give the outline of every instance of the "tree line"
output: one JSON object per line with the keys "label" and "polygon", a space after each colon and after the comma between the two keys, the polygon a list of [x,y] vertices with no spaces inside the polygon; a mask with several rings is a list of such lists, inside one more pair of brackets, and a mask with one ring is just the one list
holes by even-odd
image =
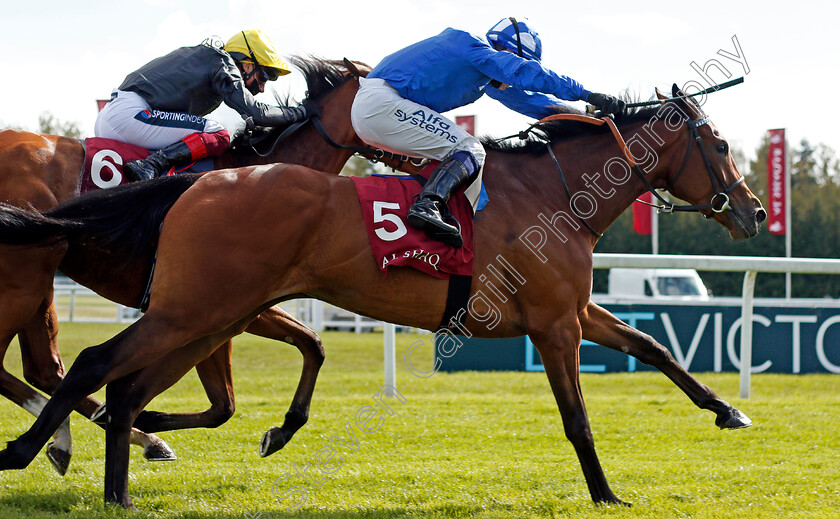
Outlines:
{"label": "tree line", "polygon": [[[38,122],[38,127],[34,132],[42,134],[65,136],[78,139],[82,138],[81,131],[77,122],[69,121],[62,121],[49,112],[45,111],[39,115]],[[28,130],[14,125],[8,125],[0,121],[0,130],[8,128],[19,130]]]}
{"label": "tree line", "polygon": [[[840,258],[840,162],[832,148],[824,144],[814,145],[804,138],[799,144],[790,148],[791,160],[791,184],[790,207],[793,257],[827,258]],[[677,213],[659,216],[659,254],[716,255],[728,255],[774,257],[785,257],[785,236],[770,235],[764,224],[758,236],[742,241],[731,240],[726,229],[693,213]],[[651,237],[636,234],[633,229],[632,211],[628,210],[609,228],[596,247],[595,252],[628,253],[651,253]],[[750,188],[767,208],[767,164],[769,136],[765,136],[757,150],[755,159],[746,164],[743,152],[735,150],[733,154]],[[793,274],[792,279],[792,297],[840,298],[840,275],[803,275]],[[744,272],[701,272],[704,282],[715,296],[740,296]],[[758,275],[755,292],[757,297],[785,297],[785,274],[763,274]],[[600,269],[595,274],[595,292],[607,292],[607,272]]]}

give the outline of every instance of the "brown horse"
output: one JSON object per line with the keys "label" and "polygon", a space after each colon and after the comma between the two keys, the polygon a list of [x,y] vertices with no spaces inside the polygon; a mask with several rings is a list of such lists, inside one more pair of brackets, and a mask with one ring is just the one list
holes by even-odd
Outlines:
{"label": "brown horse", "polygon": [[[154,229],[171,203],[160,234],[151,303],[145,316],[112,339],[82,352],[32,428],[0,452],[0,469],[24,468],[82,398],[108,383],[108,402],[121,404],[108,410],[105,500],[133,507],[127,490],[128,432],[138,410],[171,381],[147,367],[167,362],[185,369],[207,356],[218,344],[243,331],[260,312],[282,300],[309,295],[376,319],[428,329],[437,327],[446,303],[447,283],[410,269],[396,269],[385,279],[371,259],[358,200],[352,181],[291,164],[213,172],[200,178],[171,178],[115,189],[72,201],[42,216],[6,207],[0,216],[0,242],[29,243],[67,238],[71,244],[82,239],[101,244],[120,238],[137,247],[145,238],[110,227],[116,213],[148,217],[145,228]],[[488,150],[484,179],[492,201],[475,219],[476,274],[462,322],[453,324],[456,333],[486,337],[530,336],[539,352],[563,420],[565,432],[577,452],[593,501],[622,503],[611,491],[597,458],[579,384],[579,346],[585,325],[593,338],[614,347],[632,342],[634,354],[665,371],[700,407],[716,412],[718,425],[727,429],[749,426],[749,419],[683,371],[674,369],[669,353],[590,303],[592,251],[598,237],[638,195],[650,186],[667,190],[728,229],[735,240],[755,235],[766,212],[744,183],[722,137],[693,101],[678,99],[624,118],[618,124],[643,169],[628,167],[611,133],[558,121],[537,126],[549,144],[533,141],[521,147],[495,146]],[[79,267],[72,244],[61,268]],[[489,273],[500,280],[491,289]],[[121,247],[122,258],[132,253]]]}
{"label": "brown horse", "polygon": [[[2,360],[15,333],[20,340],[25,380],[51,395],[65,374],[56,340],[57,318],[52,296],[53,277],[66,252],[66,246],[48,248],[3,248],[0,258],[0,348],[0,393],[37,416],[47,399],[2,368]],[[249,164],[284,162],[305,164],[336,175],[354,151],[364,151],[349,122],[349,109],[358,86],[343,62],[296,58],[292,61],[304,74],[310,98],[319,102],[321,126],[329,129],[331,139],[356,149],[339,149],[327,143],[312,125],[304,126],[285,140],[281,145],[262,154],[231,151],[215,160],[218,169]],[[0,132],[0,192],[7,203],[44,211],[79,195],[84,150],[81,142],[73,139],[8,130]],[[139,422],[151,432],[192,427],[216,427],[232,416],[234,404],[230,364],[230,342],[226,341],[212,357],[196,366],[212,406],[202,413],[184,414],[144,413]],[[307,388],[313,386],[323,358],[323,350],[316,335],[280,309],[272,308],[263,313],[247,330],[251,333],[292,343],[304,353],[303,392],[299,398],[307,401],[297,407],[297,421],[305,421],[308,410]],[[102,295],[125,305],[138,306],[150,270],[148,263],[113,277],[97,275],[96,268],[77,278]],[[61,474],[65,473],[70,460],[69,421],[59,431],[47,451],[50,460]],[[144,455],[151,459],[173,458],[171,451],[158,437],[134,431],[132,441],[144,446]],[[102,409],[98,401],[88,397],[77,406],[78,411],[89,418]],[[263,140],[271,142],[281,132],[277,129]]]}

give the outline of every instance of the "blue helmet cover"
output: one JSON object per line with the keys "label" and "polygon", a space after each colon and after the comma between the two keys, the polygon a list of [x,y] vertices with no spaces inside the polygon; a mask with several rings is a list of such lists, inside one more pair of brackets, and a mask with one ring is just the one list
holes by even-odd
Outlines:
{"label": "blue helmet cover", "polygon": [[487,33],[487,41],[493,46],[497,44],[514,52],[524,58],[540,61],[542,52],[542,45],[538,34],[533,28],[527,19],[517,20],[513,18],[504,18],[492,27]]}

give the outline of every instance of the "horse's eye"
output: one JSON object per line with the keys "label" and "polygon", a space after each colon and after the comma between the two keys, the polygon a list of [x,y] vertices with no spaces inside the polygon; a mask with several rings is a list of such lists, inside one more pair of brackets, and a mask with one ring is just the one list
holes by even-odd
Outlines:
{"label": "horse's eye", "polygon": [[720,144],[717,148],[720,153],[724,154],[728,153],[729,149],[728,144],[724,142]]}

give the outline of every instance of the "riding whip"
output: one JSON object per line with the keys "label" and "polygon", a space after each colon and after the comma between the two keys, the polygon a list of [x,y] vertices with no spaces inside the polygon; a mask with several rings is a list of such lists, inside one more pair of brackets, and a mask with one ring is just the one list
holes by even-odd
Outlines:
{"label": "riding whip", "polygon": [[[735,79],[716,85],[694,93],[660,100],[631,103],[627,104],[625,108],[633,108],[657,105],[670,101],[703,95],[721,90],[744,82],[744,77],[740,77]],[[598,108],[592,105],[586,105],[586,113],[590,114],[594,113]]]}

